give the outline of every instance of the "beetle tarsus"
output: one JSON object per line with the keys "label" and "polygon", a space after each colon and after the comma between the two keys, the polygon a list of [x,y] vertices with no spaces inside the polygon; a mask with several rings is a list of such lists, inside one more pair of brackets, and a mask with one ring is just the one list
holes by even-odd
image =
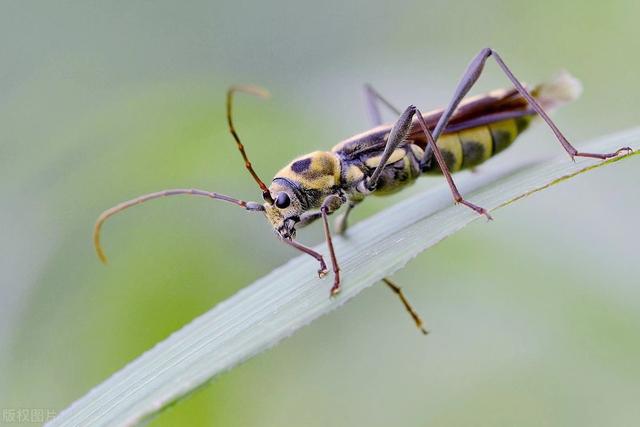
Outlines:
{"label": "beetle tarsus", "polygon": [[341,292],[341,288],[340,283],[339,274],[340,273],[336,272],[334,283],[330,291],[330,296],[335,296],[339,293]]}
{"label": "beetle tarsus", "polygon": [[575,156],[578,157],[593,158],[605,160],[616,157],[622,155],[628,155],[634,151],[629,147],[622,147],[614,152],[601,154],[599,153],[589,153],[577,152],[571,157]]}
{"label": "beetle tarsus", "polygon": [[457,201],[460,203],[470,208],[476,212],[477,214],[485,216],[489,222],[490,221],[494,219],[493,218],[485,208],[476,205],[463,199]]}

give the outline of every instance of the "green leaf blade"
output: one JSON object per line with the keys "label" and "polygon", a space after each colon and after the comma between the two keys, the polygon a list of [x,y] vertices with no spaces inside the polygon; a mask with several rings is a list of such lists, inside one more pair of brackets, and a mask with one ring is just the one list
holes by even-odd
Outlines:
{"label": "green leaf blade", "polygon": [[[317,279],[317,264],[308,256],[297,257],[235,294],[175,333],[112,376],[58,415],[49,426],[102,425],[133,425],[145,421],[175,401],[187,395],[213,378],[277,343],[320,316],[338,307],[383,277],[393,274],[421,252],[480,217],[468,209],[453,205],[448,187],[442,186],[410,198],[350,228],[347,238],[336,238],[335,245],[342,270],[343,290],[336,298],[329,298],[332,277]],[[640,149],[640,127],[596,141],[581,147],[585,151],[610,152],[626,145],[635,150],[632,154],[604,161],[581,159],[571,162],[567,155],[539,163],[495,169],[486,166],[483,172],[456,178],[461,191],[467,199],[492,211],[579,174],[635,155]],[[316,248],[326,254],[325,244]]]}

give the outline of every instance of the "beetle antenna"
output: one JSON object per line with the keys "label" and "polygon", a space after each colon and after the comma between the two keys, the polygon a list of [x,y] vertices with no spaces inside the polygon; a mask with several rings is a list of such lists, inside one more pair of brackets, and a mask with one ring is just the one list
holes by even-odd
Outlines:
{"label": "beetle antenna", "polygon": [[94,226],[93,238],[94,246],[98,257],[105,265],[107,262],[107,258],[102,248],[100,241],[100,234],[103,223],[112,216],[131,207],[141,204],[150,200],[169,196],[182,195],[191,195],[207,197],[231,203],[250,211],[264,211],[264,207],[260,204],[255,202],[248,202],[218,193],[195,189],[169,189],[143,195],[121,203],[111,208],[104,211],[98,218]]}
{"label": "beetle antenna", "polygon": [[270,204],[275,203],[268,188],[265,184],[259,177],[255,171],[250,161],[235,129],[232,119],[232,108],[233,96],[235,92],[242,92],[263,98],[268,98],[270,95],[267,90],[257,86],[247,85],[234,85],[229,88],[227,92],[226,104],[227,120],[230,132],[237,143],[237,147],[241,154],[244,160],[246,169],[247,169],[260,188],[263,194],[263,199]]}

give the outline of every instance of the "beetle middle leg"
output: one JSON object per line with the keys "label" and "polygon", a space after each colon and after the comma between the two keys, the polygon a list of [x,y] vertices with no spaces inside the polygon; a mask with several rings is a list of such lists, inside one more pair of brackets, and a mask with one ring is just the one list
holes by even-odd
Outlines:
{"label": "beetle middle leg", "polygon": [[[426,137],[428,142],[428,146],[431,150],[449,186],[455,202],[463,204],[476,212],[487,217],[490,221],[492,218],[486,209],[465,200],[457,188],[440,150],[437,145],[434,138],[429,130],[427,125],[420,111],[416,109],[418,122]],[[427,158],[427,151],[425,151],[425,157],[423,161]]]}
{"label": "beetle middle leg", "polygon": [[[383,124],[382,116],[379,105],[381,103],[398,116],[402,114],[400,110],[393,105],[368,83],[364,85],[365,102],[370,119],[373,125],[376,126]],[[344,235],[348,227],[348,216],[357,203],[350,202],[345,211],[338,216],[334,222],[335,232],[340,235]]]}
{"label": "beetle middle leg", "polygon": [[[436,144],[434,138],[430,132],[422,115],[415,106],[409,106],[394,125],[388,137],[386,145],[378,165],[366,183],[366,187],[371,191],[375,190],[379,176],[386,165],[387,161],[395,150],[405,139],[409,132],[413,118],[416,117],[427,139],[429,148],[431,149],[442,172],[450,188],[455,202],[460,203],[470,208],[479,214],[485,215],[488,219],[492,219],[487,210],[468,201],[463,198],[454,182],[450,172],[439,149]],[[425,151],[425,158],[427,157]]]}
{"label": "beetle middle leg", "polygon": [[379,162],[376,168],[367,180],[365,184],[366,188],[370,191],[374,191],[378,183],[378,180],[389,159],[398,146],[405,140],[410,130],[413,117],[416,114],[417,108],[412,105],[407,107],[393,126],[387,138],[387,141]]}
{"label": "beetle middle leg", "polygon": [[355,203],[349,202],[345,211],[340,214],[337,217],[334,222],[334,228],[335,232],[339,235],[344,235],[348,227],[348,218],[350,213],[353,209],[355,207]]}

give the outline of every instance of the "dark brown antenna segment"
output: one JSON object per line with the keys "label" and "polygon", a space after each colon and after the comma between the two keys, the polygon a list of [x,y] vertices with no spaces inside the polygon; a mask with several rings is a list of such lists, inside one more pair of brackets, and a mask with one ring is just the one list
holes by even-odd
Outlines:
{"label": "dark brown antenna segment", "polygon": [[201,196],[224,201],[233,204],[250,211],[263,211],[264,207],[257,203],[244,201],[223,194],[197,189],[169,189],[143,195],[121,203],[103,212],[98,218],[94,226],[93,239],[96,252],[99,258],[103,263],[107,264],[107,258],[102,247],[100,237],[101,228],[105,221],[115,214],[132,207],[154,199],[178,195],[188,195]]}
{"label": "dark brown antenna segment", "polygon": [[234,85],[229,88],[227,92],[226,104],[227,118],[230,133],[231,133],[237,144],[237,147],[241,154],[244,160],[246,168],[249,172],[260,188],[263,194],[263,199],[270,204],[275,203],[268,188],[255,171],[246,153],[244,146],[241,142],[233,124],[232,117],[232,110],[233,96],[235,92],[243,92],[262,98],[268,98],[270,95],[267,90],[257,86],[245,85]]}

